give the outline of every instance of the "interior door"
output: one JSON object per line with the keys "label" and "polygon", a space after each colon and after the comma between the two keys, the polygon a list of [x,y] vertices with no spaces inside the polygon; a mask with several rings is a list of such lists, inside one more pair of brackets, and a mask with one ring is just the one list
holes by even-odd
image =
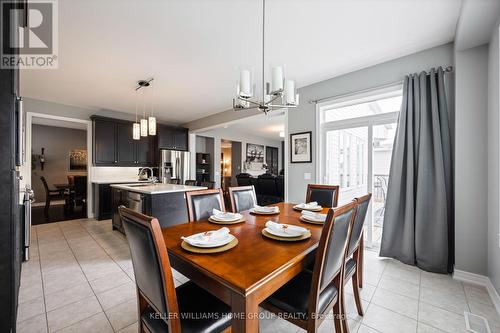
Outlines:
{"label": "interior door", "polygon": [[277,175],[279,171],[278,168],[278,149],[279,148],[266,146],[266,163],[268,167],[268,171],[272,174]]}

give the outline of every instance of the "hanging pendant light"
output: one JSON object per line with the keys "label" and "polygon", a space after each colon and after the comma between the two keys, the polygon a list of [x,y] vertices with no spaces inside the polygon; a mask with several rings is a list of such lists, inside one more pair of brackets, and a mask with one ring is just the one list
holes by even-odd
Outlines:
{"label": "hanging pendant light", "polygon": [[135,121],[133,124],[133,139],[136,140],[140,140],[140,125],[138,122],[138,116],[137,112],[138,112],[137,92],[136,90],[135,105]]}
{"label": "hanging pendant light", "polygon": [[240,79],[237,85],[237,96],[233,100],[233,110],[252,109],[258,109],[266,114],[274,109],[285,108],[293,108],[299,106],[299,96],[296,92],[294,80],[285,80],[284,73],[284,68],[281,66],[273,67],[271,73],[271,82],[265,82],[265,35],[266,9],[265,0],[262,0],[262,99],[257,99],[254,95],[254,87],[252,77],[252,71],[244,69],[240,73]]}
{"label": "hanging pendant light", "polygon": [[156,135],[156,119],[154,116],[154,86],[151,91],[151,96],[152,94],[151,101],[151,113],[149,117],[148,118],[148,123],[149,135],[154,136]]}
{"label": "hanging pendant light", "polygon": [[[143,90],[142,95],[143,113],[142,117],[138,123],[137,120],[137,104],[136,107],[136,122],[133,126],[133,134],[135,140],[136,131],[138,131],[140,137],[147,137],[149,133],[149,135],[156,135],[156,119],[153,112],[153,98],[151,98],[152,108],[150,117],[146,117],[146,109],[145,94]],[[138,85],[135,89],[136,92],[142,88],[150,86],[154,78],[150,78],[150,79],[138,81]]]}

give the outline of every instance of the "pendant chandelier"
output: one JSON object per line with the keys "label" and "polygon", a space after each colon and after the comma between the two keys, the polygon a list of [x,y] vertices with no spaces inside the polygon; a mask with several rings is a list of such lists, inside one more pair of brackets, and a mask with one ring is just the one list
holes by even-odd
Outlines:
{"label": "pendant chandelier", "polygon": [[299,104],[299,96],[296,92],[294,81],[285,79],[284,74],[284,70],[282,66],[272,67],[271,79],[270,83],[265,81],[265,24],[266,20],[265,13],[265,0],[263,0],[262,15],[263,13],[262,28],[262,100],[256,99],[254,95],[255,91],[255,86],[252,81],[253,74],[251,70],[242,70],[240,73],[240,79],[237,88],[237,96],[233,100],[233,110],[258,109],[266,114],[274,109],[297,107]]}
{"label": "pendant chandelier", "polygon": [[133,125],[133,140],[140,140],[141,137],[146,137],[149,135],[153,136],[156,135],[156,118],[154,115],[154,97],[151,90],[150,98],[151,102],[151,109],[150,116],[146,118],[146,107],[145,94],[143,90],[142,95],[142,99],[143,111],[142,118],[138,122],[138,91],[142,88],[151,86],[151,82],[153,81],[153,77],[152,79],[138,81],[138,85],[135,89],[136,95],[136,106],[135,110],[136,118],[135,122]]}

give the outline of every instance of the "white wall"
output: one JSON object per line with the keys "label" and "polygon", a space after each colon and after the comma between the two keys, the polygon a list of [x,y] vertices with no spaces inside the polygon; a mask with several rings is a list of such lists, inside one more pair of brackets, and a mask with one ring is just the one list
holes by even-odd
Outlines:
{"label": "white wall", "polygon": [[288,164],[289,179],[294,179],[288,185],[289,202],[299,202],[303,200],[309,180],[304,180],[304,173],[312,173],[312,182],[316,177],[316,162],[318,158],[315,153],[316,145],[316,105],[308,101],[328,97],[357,92],[361,90],[368,89],[401,81],[407,74],[429,69],[433,67],[453,65],[453,44],[447,44],[380,64],[304,87],[299,89],[301,100],[300,106],[288,113],[288,130],[290,134],[307,131],[313,131],[312,139],[313,149],[312,163]]}
{"label": "white wall", "polygon": [[488,45],[456,52],[455,58],[456,64],[456,77],[455,138],[455,269],[483,275],[487,274],[487,172],[488,168],[487,139],[488,49]]}
{"label": "white wall", "polygon": [[500,92],[499,81],[499,73],[500,69],[499,62],[499,49],[500,45],[499,40],[499,19],[490,39],[488,69],[488,119],[488,172],[487,176],[488,190],[488,221],[487,274],[497,291],[500,291],[500,249],[499,245],[500,201],[499,193],[500,183],[500,169],[499,165],[500,145],[499,128],[500,130],[500,109],[499,96]]}
{"label": "white wall", "polygon": [[[278,148],[278,156],[281,157],[281,141],[278,141],[256,136],[252,136],[236,132],[230,128],[226,129],[222,128],[196,133],[196,134],[201,136],[214,138],[214,156],[213,160],[214,180],[218,188],[220,185],[220,153],[221,139],[225,139],[227,140],[241,142],[241,158],[242,156],[241,164],[243,167],[243,163],[246,159],[246,143],[251,143]],[[280,171],[282,168],[282,162],[280,159],[279,166]]]}

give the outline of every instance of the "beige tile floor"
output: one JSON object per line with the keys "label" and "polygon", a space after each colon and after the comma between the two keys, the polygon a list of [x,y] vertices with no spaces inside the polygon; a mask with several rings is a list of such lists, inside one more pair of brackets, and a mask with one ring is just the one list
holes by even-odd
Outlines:
{"label": "beige tile floor", "polygon": [[[32,233],[31,260],[23,264],[18,315],[18,331],[22,333],[51,332],[137,332],[136,298],[132,265],[126,239],[118,232],[112,231],[110,221],[99,221],[85,219],[35,226]],[[365,312],[363,318],[357,315],[351,293],[352,289],[348,284],[347,307],[351,332],[365,333],[370,332],[404,333],[409,332],[447,332],[451,333],[466,332],[463,311],[470,311],[488,318],[492,332],[500,332],[500,319],[489,296],[484,288],[455,281],[448,276],[428,273],[392,260],[378,258],[376,252],[366,251],[365,284],[361,295]],[[264,312],[266,319],[261,320],[261,332],[301,332],[299,328],[278,318],[268,318],[270,314]],[[333,332],[333,321],[327,320],[320,326],[320,332]],[[181,284],[188,279],[174,271],[176,284]]]}

